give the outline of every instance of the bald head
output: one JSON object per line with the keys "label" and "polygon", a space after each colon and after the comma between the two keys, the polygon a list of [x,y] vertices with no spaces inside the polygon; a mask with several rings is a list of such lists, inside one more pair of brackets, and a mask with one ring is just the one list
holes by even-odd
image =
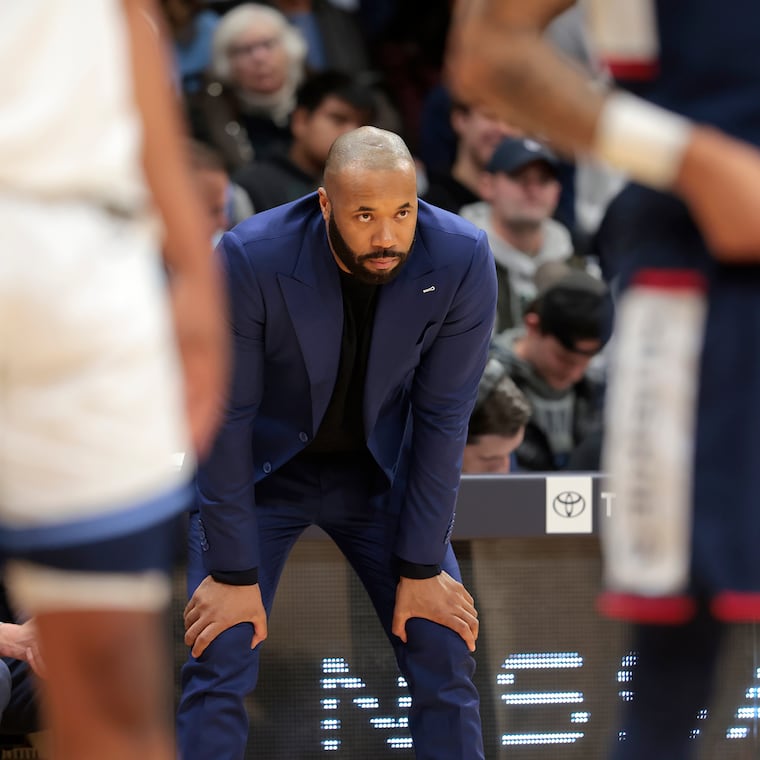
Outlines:
{"label": "bald head", "polygon": [[329,188],[331,180],[340,175],[354,170],[373,171],[416,170],[414,160],[404,141],[396,133],[370,126],[364,126],[341,135],[334,142],[328,154],[324,172],[325,186]]}

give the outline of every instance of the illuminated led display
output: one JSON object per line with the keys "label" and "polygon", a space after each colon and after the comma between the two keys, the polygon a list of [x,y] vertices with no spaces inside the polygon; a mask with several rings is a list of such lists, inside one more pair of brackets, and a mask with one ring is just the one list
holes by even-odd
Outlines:
{"label": "illuminated led display", "polygon": [[[612,742],[627,740],[617,721],[619,711],[636,698],[637,653],[633,650],[628,625],[599,619],[595,606],[600,570],[593,537],[488,541],[459,556],[465,580],[477,602],[481,623],[475,679],[480,695],[487,760],[607,760]],[[315,760],[328,754],[349,760],[415,760],[408,723],[412,699],[366,593],[337,550],[316,542],[295,550],[280,587],[262,656],[259,684],[249,703],[251,736],[244,760]],[[760,631],[746,625],[730,636],[726,655],[721,659],[716,703],[696,711],[689,728],[699,760],[743,760],[760,756]],[[177,662],[183,663],[187,650],[181,643]],[[176,609],[180,629],[184,602]]]}
{"label": "illuminated led display", "polygon": [[502,737],[501,742],[502,746],[529,745],[548,745],[565,744],[574,743],[585,735],[580,732],[565,732],[563,733],[547,733],[525,734],[506,735]]}

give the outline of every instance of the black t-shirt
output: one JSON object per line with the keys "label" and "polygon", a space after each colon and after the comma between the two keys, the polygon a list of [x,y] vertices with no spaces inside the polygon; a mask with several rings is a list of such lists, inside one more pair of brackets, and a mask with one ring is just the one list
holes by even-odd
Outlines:
{"label": "black t-shirt", "polygon": [[366,373],[375,309],[378,285],[365,284],[352,275],[339,270],[343,300],[344,320],[339,367],[333,393],[326,412],[314,439],[307,449],[308,453],[340,453],[364,451],[366,447],[363,420],[363,402]]}

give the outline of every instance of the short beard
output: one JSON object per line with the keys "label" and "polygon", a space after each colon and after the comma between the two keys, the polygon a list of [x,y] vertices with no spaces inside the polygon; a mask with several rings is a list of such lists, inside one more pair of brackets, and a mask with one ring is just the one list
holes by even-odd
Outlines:
{"label": "short beard", "polygon": [[[330,213],[327,230],[330,243],[333,251],[345,268],[361,282],[367,284],[380,285],[389,283],[397,277],[409,255],[409,251],[404,252],[393,250],[389,250],[364,254],[355,254],[345,241],[336,224],[332,213]],[[369,259],[395,258],[400,261],[393,269],[384,271],[370,271],[363,263]]]}

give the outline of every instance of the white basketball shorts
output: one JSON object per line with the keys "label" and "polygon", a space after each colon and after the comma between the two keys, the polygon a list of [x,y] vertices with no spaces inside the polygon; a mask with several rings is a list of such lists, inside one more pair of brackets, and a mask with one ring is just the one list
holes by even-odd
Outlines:
{"label": "white basketball shorts", "polygon": [[165,571],[161,572],[151,531],[177,515],[186,506],[188,477],[176,467],[176,453],[188,450],[180,375],[154,223],[118,217],[101,207],[83,202],[43,202],[0,195],[0,549],[10,560],[5,574],[18,599],[31,612],[58,607],[115,607],[156,608],[166,603],[169,589]]}

